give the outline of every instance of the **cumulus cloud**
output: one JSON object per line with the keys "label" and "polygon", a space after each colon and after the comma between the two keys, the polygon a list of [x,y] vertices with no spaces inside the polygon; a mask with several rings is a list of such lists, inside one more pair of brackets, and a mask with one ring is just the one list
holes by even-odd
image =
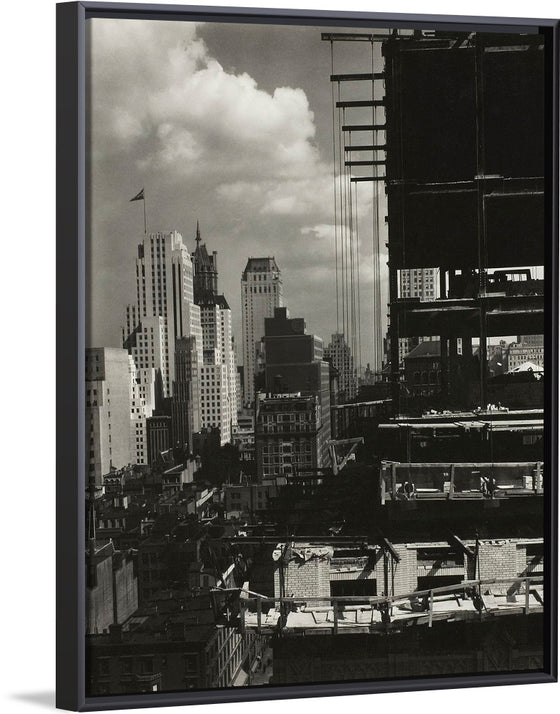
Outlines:
{"label": "cumulus cloud", "polygon": [[[319,334],[331,334],[335,306],[333,173],[329,126],[330,90],[328,71],[316,49],[307,49],[315,39],[320,52],[319,33],[303,27],[301,47],[286,58],[278,38],[270,44],[270,68],[259,72],[259,55],[244,48],[245,39],[252,36],[244,25],[223,31],[194,23],[98,19],[88,20],[90,57],[90,106],[92,231],[95,235],[92,268],[96,276],[97,334],[107,334],[109,322],[115,335],[122,320],[110,301],[126,304],[134,294],[134,238],[143,225],[142,208],[128,199],[142,187],[146,188],[149,229],[179,229],[192,246],[197,218],[201,221],[204,240],[220,253],[220,286],[233,307],[236,333],[240,337],[239,279],[248,255],[276,255],[284,277],[286,301],[295,314],[303,315]],[[357,190],[364,281],[368,281],[371,242],[372,186],[359,183]],[[336,193],[339,197],[343,179],[337,178]],[[293,40],[294,28],[285,29]]]}
{"label": "cumulus cloud", "polygon": [[[333,217],[333,182],[332,169],[325,163],[316,160],[315,162],[304,164],[299,178],[288,178],[281,180],[277,177],[271,180],[265,179],[253,182],[245,180],[219,184],[216,189],[219,198],[253,207],[263,216],[284,216],[301,217],[310,216],[326,220]],[[362,192],[358,194],[358,212],[361,217],[371,216],[371,197]],[[337,197],[344,179],[337,175],[336,182]]]}
{"label": "cumulus cloud", "polygon": [[[132,144],[138,153],[137,164],[142,169],[164,169],[180,176],[218,174],[223,181],[235,183],[239,178],[272,181],[292,180],[311,171],[318,162],[318,153],[313,141],[315,133],[314,117],[304,91],[299,88],[279,87],[270,93],[259,88],[255,80],[246,73],[227,72],[209,53],[203,40],[197,36],[197,25],[191,23],[147,23],[131,20],[114,21],[95,19],[91,29],[93,144],[97,154],[129,151]],[[280,206],[287,197],[273,197],[273,203]]]}
{"label": "cumulus cloud", "polygon": [[[322,160],[315,142],[314,114],[302,88],[282,86],[265,92],[247,72],[227,71],[209,52],[196,23],[154,22],[96,19],[90,24],[91,68],[92,149],[97,158],[115,158],[121,153],[134,153],[137,168],[144,172],[165,172],[166,177],[203,182],[219,199],[247,206],[262,216],[310,216],[327,219],[333,216],[333,183],[331,162]],[[368,199],[360,201],[360,210],[368,210]]]}

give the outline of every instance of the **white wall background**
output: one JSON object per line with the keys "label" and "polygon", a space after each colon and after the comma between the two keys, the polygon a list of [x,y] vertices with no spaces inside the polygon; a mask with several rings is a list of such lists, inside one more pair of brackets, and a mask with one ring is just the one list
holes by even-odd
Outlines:
{"label": "white wall background", "polygon": [[[13,714],[54,708],[54,509],[55,291],[55,184],[55,119],[55,3],[51,0],[12,0],[3,4],[0,49],[2,54],[1,169],[0,257],[1,324],[2,426],[2,453],[0,478],[2,573],[0,620],[2,711]],[[350,708],[360,714],[377,708],[435,714],[453,709],[454,714],[509,710],[555,711],[560,689],[555,684],[520,687],[367,696],[265,703],[268,712],[279,714],[289,708],[295,714],[311,711],[332,712]],[[555,0],[455,0],[344,0],[219,0],[221,6],[262,6],[364,11],[548,17],[560,16],[560,7]],[[227,705],[231,714],[260,711],[262,703]],[[214,705],[197,711],[225,713],[225,705]]]}

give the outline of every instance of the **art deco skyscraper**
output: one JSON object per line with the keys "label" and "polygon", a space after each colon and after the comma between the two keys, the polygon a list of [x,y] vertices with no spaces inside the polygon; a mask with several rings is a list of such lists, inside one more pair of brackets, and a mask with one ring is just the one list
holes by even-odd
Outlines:
{"label": "art deco skyscraper", "polygon": [[336,333],[331,336],[331,341],[324,351],[324,355],[325,359],[329,360],[338,373],[339,388],[338,389],[339,398],[343,403],[351,401],[356,395],[357,387],[357,376],[354,365],[354,359],[350,348],[346,342],[343,334]]}
{"label": "art deco skyscraper", "polygon": [[200,428],[215,427],[220,428],[220,441],[222,445],[231,441],[231,427],[237,424],[237,371],[233,343],[231,310],[225,296],[218,293],[217,252],[209,254],[205,244],[201,242],[200,230],[197,223],[196,248],[192,256],[194,272],[194,299],[201,312],[203,363],[200,368],[199,393],[200,397]]}
{"label": "art deco skyscraper", "polygon": [[257,346],[265,333],[265,319],[274,317],[274,309],[283,305],[283,288],[280,271],[274,257],[249,258],[241,279],[242,316],[244,383],[244,402],[251,405],[254,401],[255,393],[254,381],[257,361]]}
{"label": "art deco skyscraper", "polygon": [[200,308],[194,303],[193,286],[193,269],[190,253],[180,234],[176,231],[149,233],[138,247],[138,256],[136,262],[136,304],[127,307],[126,326],[123,330],[123,345],[133,357],[138,371],[155,368],[161,375],[161,397],[171,397],[175,372],[175,348],[177,339],[183,337],[194,337],[196,341],[197,364],[202,364],[202,335],[200,319]]}

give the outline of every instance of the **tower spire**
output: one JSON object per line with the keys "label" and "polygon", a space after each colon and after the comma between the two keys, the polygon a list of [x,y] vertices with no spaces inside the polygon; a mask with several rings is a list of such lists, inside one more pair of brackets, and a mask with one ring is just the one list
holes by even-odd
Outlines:
{"label": "tower spire", "polygon": [[201,240],[200,229],[199,225],[199,221],[197,220],[196,239],[197,245],[199,245]]}

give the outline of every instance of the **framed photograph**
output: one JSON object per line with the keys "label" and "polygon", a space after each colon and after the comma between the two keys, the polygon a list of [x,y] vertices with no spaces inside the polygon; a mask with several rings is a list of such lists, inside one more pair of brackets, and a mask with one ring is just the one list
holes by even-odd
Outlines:
{"label": "framed photograph", "polygon": [[57,5],[58,87],[58,267],[57,706],[78,711],[557,681],[558,111],[559,21],[553,20],[240,9],[171,5],[80,2]]}

